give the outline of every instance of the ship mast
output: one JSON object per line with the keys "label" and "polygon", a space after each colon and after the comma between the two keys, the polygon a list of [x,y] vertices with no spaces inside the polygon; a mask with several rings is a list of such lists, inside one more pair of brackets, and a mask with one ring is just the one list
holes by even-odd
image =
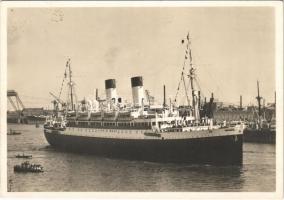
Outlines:
{"label": "ship mast", "polygon": [[[71,61],[69,58],[66,64],[66,71],[67,69],[69,73],[68,74],[69,81],[68,84],[69,88],[69,92],[68,96],[70,97],[71,110],[74,111],[75,109],[74,100],[77,102],[76,97],[75,95],[75,99],[74,99],[75,91],[74,86],[74,82],[72,80],[72,74],[71,65]],[[67,74],[65,70],[65,78],[67,78]]]}
{"label": "ship mast", "polygon": [[70,58],[67,62],[68,63],[69,73],[69,81],[70,93],[71,97],[70,95],[71,101],[71,109],[74,110],[73,97],[73,87],[72,78],[72,74],[70,62]]}
{"label": "ship mast", "polygon": [[257,81],[257,88],[258,96],[256,98],[258,102],[258,116],[260,117],[262,113],[261,112],[261,101],[262,97],[260,96],[259,89],[259,81]]}
{"label": "ship mast", "polygon": [[195,73],[195,69],[193,67],[192,58],[192,54],[190,46],[191,44],[189,36],[189,34],[188,32],[187,39],[187,51],[189,58],[189,62],[190,68],[188,76],[190,78],[190,82],[192,95],[192,107],[195,119],[199,119],[199,111],[198,106],[196,93],[194,85]]}
{"label": "ship mast", "polygon": [[[181,82],[183,82],[184,87],[187,101],[187,102],[190,107],[190,102],[187,91],[188,93],[189,84],[187,88],[187,84],[186,86],[184,75],[185,77],[185,67],[187,63],[187,60],[189,60],[189,67],[190,67],[188,76],[191,89],[192,97],[192,104],[191,104],[193,115],[197,121],[198,120],[200,119],[200,115],[199,111],[200,107],[200,93],[197,94],[196,89],[195,91],[194,81],[196,81],[196,77],[195,70],[193,66],[192,57],[192,52],[190,46],[191,44],[189,36],[189,33],[188,33],[186,38],[187,44],[186,42],[185,56],[183,65],[182,69],[181,78],[178,84],[177,93],[176,93],[174,102],[176,102],[178,93],[180,89]],[[185,41],[185,40],[183,38],[182,43],[183,45]]]}

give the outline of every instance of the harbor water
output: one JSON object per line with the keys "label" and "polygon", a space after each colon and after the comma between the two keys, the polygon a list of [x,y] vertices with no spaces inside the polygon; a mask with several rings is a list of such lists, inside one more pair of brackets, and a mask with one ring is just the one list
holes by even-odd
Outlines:
{"label": "harbor water", "polygon": [[[26,125],[8,124],[8,129],[19,130],[23,133],[20,135],[7,135],[8,155],[8,190],[15,192],[62,192],[66,191],[81,192],[85,191],[94,192],[106,191],[115,192],[121,191],[154,192],[226,192],[271,192],[275,191],[276,179],[276,162],[275,145],[269,144],[261,144],[243,143],[243,166],[222,166],[177,164],[169,163],[167,164],[103,158],[92,155],[69,153],[59,151],[50,146],[45,139],[42,125],[38,128],[34,125]],[[23,162],[28,159],[32,163],[39,164],[44,167],[44,173],[14,173],[13,166]],[[15,158],[15,156],[22,153],[33,155],[32,159]]]}

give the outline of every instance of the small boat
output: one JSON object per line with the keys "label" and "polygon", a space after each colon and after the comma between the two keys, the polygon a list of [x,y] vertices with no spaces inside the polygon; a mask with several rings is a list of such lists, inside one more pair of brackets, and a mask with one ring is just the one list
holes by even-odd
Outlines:
{"label": "small boat", "polygon": [[20,165],[15,165],[14,168],[14,172],[22,172],[26,173],[27,172],[31,172],[35,173],[44,172],[43,169],[44,168],[40,165],[36,164],[32,164],[27,161],[24,162]]}
{"label": "small boat", "polygon": [[7,131],[7,135],[20,135],[22,133],[11,129],[10,129],[8,133]]}
{"label": "small boat", "polygon": [[32,157],[32,155],[25,155],[24,152],[21,156],[21,154],[16,155],[16,158],[24,158],[31,159]]}

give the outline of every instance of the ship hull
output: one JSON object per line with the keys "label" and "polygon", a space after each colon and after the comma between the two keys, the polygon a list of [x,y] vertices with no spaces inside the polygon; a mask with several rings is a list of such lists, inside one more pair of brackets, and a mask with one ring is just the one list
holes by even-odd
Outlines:
{"label": "ship hull", "polygon": [[93,137],[70,135],[61,134],[60,131],[46,131],[45,129],[44,134],[49,144],[61,150],[75,152],[93,154],[106,157],[133,160],[140,160],[154,162],[188,163],[201,164],[233,165],[242,165],[242,145],[243,141],[242,134],[201,138],[174,139],[168,140],[146,139],[129,139],[107,138]]}
{"label": "ship hull", "polygon": [[275,144],[276,142],[276,131],[274,131],[267,129],[260,130],[250,129],[245,129],[243,135],[244,142],[257,143]]}

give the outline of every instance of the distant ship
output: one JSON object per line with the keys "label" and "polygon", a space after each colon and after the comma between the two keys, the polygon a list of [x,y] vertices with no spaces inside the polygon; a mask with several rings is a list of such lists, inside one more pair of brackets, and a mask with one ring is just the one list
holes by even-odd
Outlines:
{"label": "distant ship", "polygon": [[247,128],[244,129],[244,142],[266,143],[276,144],[276,122],[275,118],[276,110],[276,104],[275,102],[274,115],[269,121],[265,118],[265,112],[263,108],[262,110],[261,104],[261,100],[262,98],[259,93],[259,82],[257,82],[257,87],[258,95],[256,98],[258,102],[258,112],[255,114],[257,115],[254,120],[254,121],[248,124]]}
{"label": "distant ship", "polygon": [[[156,162],[190,163],[207,164],[234,164],[238,165],[242,164],[243,142],[243,130],[244,126],[240,123],[230,127],[222,124],[216,124],[213,119],[212,105],[214,100],[213,95],[208,103],[201,103],[200,92],[195,89],[195,68],[193,68],[189,36],[187,34],[184,63],[181,78],[185,88],[186,94],[189,105],[181,107],[176,106],[172,103],[166,105],[165,91],[164,87],[164,104],[160,106],[156,106],[146,103],[143,86],[143,79],[141,76],[131,77],[131,84],[133,101],[131,105],[122,102],[122,98],[118,97],[116,87],[116,79],[109,79],[105,81],[106,100],[103,100],[97,97],[94,104],[89,104],[85,99],[78,105],[74,104],[75,99],[70,60],[67,61],[65,73],[66,78],[68,73],[69,98],[67,103],[62,101],[60,97],[56,97],[54,115],[49,118],[44,125],[44,134],[49,144],[64,151],[91,153],[100,156],[115,158]],[[189,66],[188,76],[185,71],[185,66]],[[187,93],[191,92],[191,100],[190,102]],[[63,107],[59,112],[59,105]],[[186,80],[186,74],[188,78],[188,83]],[[192,91],[187,91],[188,87]]]}

